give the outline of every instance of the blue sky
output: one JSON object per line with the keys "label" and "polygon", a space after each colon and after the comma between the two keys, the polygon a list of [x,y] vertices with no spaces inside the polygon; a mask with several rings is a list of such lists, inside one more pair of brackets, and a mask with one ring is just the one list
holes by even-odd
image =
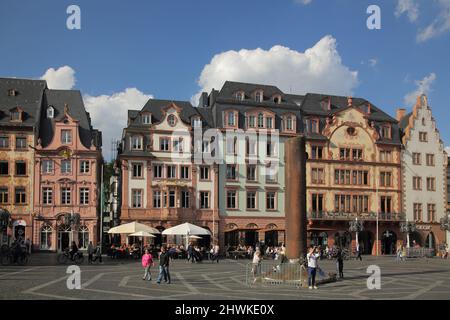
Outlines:
{"label": "blue sky", "polygon": [[[446,126],[450,96],[450,64],[448,60],[450,49],[450,31],[446,27],[450,20],[450,0],[313,0],[306,5],[294,0],[222,0],[118,1],[0,0],[0,36],[3,40],[0,49],[0,76],[39,78],[50,68],[69,66],[74,71],[75,87],[91,98],[103,95],[106,99],[116,94],[125,93],[127,88],[136,88],[144,98],[132,100],[129,104],[135,108],[143,107],[139,103],[149,97],[189,100],[203,88],[219,83],[221,75],[205,75],[201,86],[197,83],[205,66],[211,63],[214,56],[230,51],[261,49],[268,52],[276,44],[303,53],[329,34],[335,41],[339,65],[350,72],[357,72],[357,79],[343,88],[336,86],[336,93],[347,94],[349,90],[356,96],[362,96],[394,116],[396,107],[405,106],[405,96],[418,89],[417,81],[426,79],[421,89],[427,93],[445,145],[450,145],[450,127]],[[66,9],[71,3],[81,7],[81,30],[67,30],[66,25]],[[382,30],[369,30],[366,26],[367,8],[372,3],[381,7]],[[417,41],[417,35],[431,25],[434,33],[424,41]],[[266,73],[261,82],[277,84],[285,75],[278,74],[271,79]],[[297,92],[304,87],[296,81],[295,74],[288,77]],[[347,74],[343,70],[331,76],[337,84]],[[248,75],[232,73],[236,80],[248,80]],[[312,86],[315,92],[331,87]],[[405,10],[400,15],[399,2],[403,2]],[[285,90],[288,85],[285,81],[279,85]],[[448,16],[442,15],[443,9],[448,10]],[[289,63],[282,70],[288,73]],[[270,70],[277,73],[276,64]],[[128,99],[126,93],[121,98]],[[211,72],[218,72],[216,67]]]}

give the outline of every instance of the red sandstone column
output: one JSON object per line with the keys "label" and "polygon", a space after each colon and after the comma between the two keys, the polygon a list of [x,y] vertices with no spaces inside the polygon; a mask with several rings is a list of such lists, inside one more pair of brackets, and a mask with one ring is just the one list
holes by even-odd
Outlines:
{"label": "red sandstone column", "polygon": [[306,200],[306,159],[305,138],[302,136],[288,139],[285,144],[285,183],[286,187],[285,198],[286,226],[286,248],[287,258],[291,261],[297,260],[306,254],[307,237]]}

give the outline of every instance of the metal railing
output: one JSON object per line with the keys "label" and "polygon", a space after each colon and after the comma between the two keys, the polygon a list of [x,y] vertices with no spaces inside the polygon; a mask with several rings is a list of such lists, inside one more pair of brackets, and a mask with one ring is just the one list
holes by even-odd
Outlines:
{"label": "metal railing", "polygon": [[[374,221],[377,219],[377,214],[373,212],[369,213],[360,213],[338,212],[328,212],[322,211],[324,212],[311,212],[307,213],[308,219],[319,220],[351,220],[357,217],[363,220]],[[384,221],[403,221],[405,216],[403,213],[378,213],[378,219]]]}
{"label": "metal railing", "polygon": [[307,273],[305,267],[299,263],[280,263],[280,261],[264,261],[258,264],[248,263],[246,266],[246,285],[251,287],[260,286],[287,286],[299,288],[301,287]]}

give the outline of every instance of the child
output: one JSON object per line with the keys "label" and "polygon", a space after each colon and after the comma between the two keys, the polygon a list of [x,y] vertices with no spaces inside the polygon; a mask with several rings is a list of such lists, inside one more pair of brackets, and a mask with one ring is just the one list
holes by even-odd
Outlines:
{"label": "child", "polygon": [[145,252],[143,256],[142,257],[142,266],[143,266],[145,271],[144,275],[143,280],[146,280],[151,281],[151,274],[150,269],[153,264],[154,267],[154,263],[152,255],[150,254],[148,249],[145,249]]}

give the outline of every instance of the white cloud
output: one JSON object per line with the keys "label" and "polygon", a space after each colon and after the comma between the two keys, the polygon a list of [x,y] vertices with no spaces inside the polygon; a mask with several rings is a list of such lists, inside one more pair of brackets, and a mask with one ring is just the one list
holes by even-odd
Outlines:
{"label": "white cloud", "polygon": [[110,95],[91,96],[87,95],[83,97],[86,109],[90,113],[92,121],[93,127],[102,131],[103,143],[103,155],[106,160],[110,160],[112,156],[111,151],[111,145],[112,139],[120,139],[122,135],[122,131],[127,125],[127,111],[131,109],[134,110],[141,110],[147,101],[153,97],[152,95],[146,94],[135,88],[128,88],[121,92],[114,93]]}
{"label": "white cloud", "polygon": [[410,105],[414,105],[416,102],[418,96],[422,94],[427,94],[427,95],[432,91],[431,87],[432,85],[435,81],[437,77],[435,73],[431,73],[427,76],[426,76],[421,80],[416,80],[415,83],[417,87],[416,90],[413,91],[405,95],[404,100],[405,104]]}
{"label": "white cloud", "polygon": [[55,70],[54,68],[50,68],[39,78],[47,81],[47,84],[50,89],[61,89],[63,90],[68,89],[72,89],[74,86],[76,81],[75,76],[75,71],[71,67],[66,65]]}
{"label": "white cloud", "polygon": [[299,4],[306,5],[310,4],[312,1],[313,0],[294,0],[294,2]]}
{"label": "white cloud", "polygon": [[378,62],[378,59],[374,58],[370,59],[369,58],[368,64],[369,62],[369,66],[373,67],[377,66]]}
{"label": "white cloud", "polygon": [[398,0],[396,9],[395,14],[398,18],[399,17],[404,14],[407,14],[408,18],[409,18],[410,22],[414,22],[418,19],[419,15],[419,4],[417,0]]}
{"label": "white cloud", "polygon": [[213,88],[220,89],[226,80],[276,85],[286,93],[290,92],[300,94],[308,92],[325,92],[331,94],[351,95],[358,84],[358,72],[350,70],[347,66],[343,65],[341,58],[336,48],[336,40],[328,34],[313,46],[303,52],[295,51],[283,46],[277,45],[268,50],[258,49],[251,50],[243,49],[236,51],[232,50],[215,55],[210,62],[203,68],[198,81],[201,91],[191,98],[192,104],[197,105],[200,92],[205,91],[209,92]]}
{"label": "white cloud", "polygon": [[438,36],[450,30],[450,0],[438,0],[439,6],[439,13],[437,17],[433,21],[433,22],[426,27],[420,30],[417,36],[417,42],[424,42],[430,39]]}

